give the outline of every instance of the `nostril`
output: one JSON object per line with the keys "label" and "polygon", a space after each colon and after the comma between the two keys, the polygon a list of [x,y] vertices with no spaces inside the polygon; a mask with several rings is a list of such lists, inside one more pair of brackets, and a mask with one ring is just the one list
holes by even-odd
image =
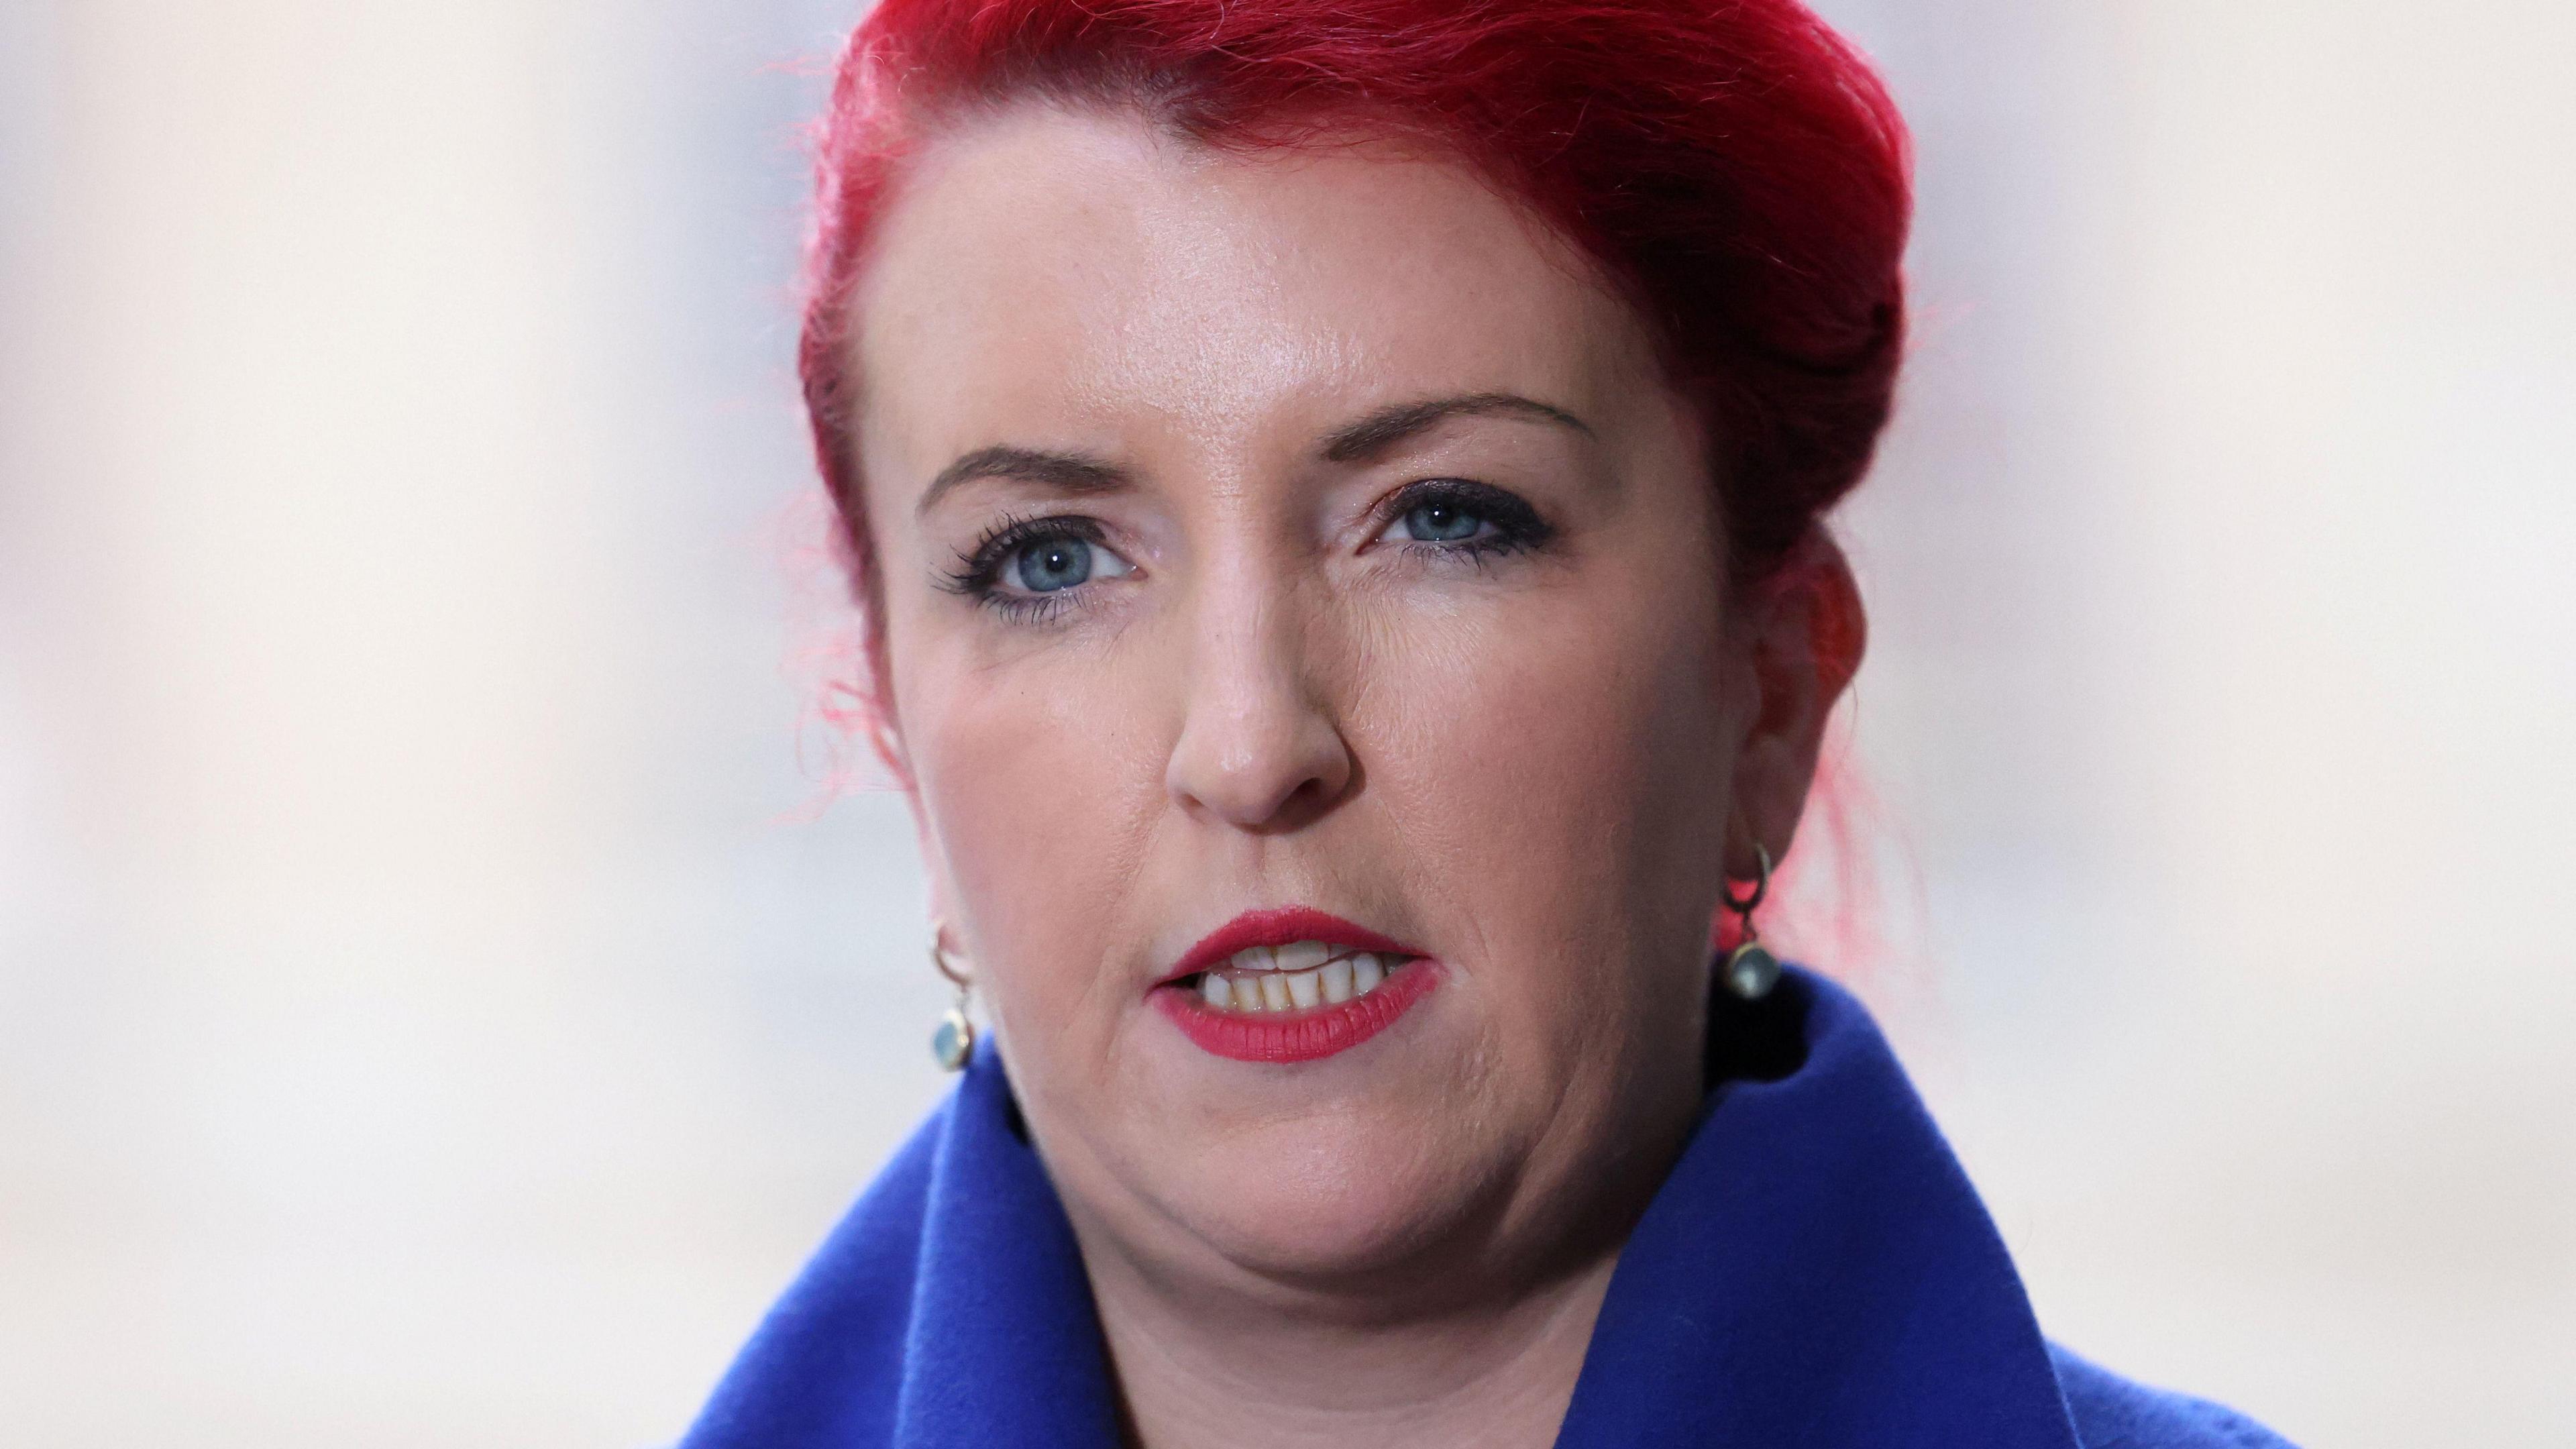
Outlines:
{"label": "nostril", "polygon": [[1242,829],[1291,828],[1330,808],[1346,793],[1356,769],[1340,732],[1322,711],[1301,705],[1262,711],[1196,715],[1185,725],[1167,767],[1167,787],[1175,799]]}

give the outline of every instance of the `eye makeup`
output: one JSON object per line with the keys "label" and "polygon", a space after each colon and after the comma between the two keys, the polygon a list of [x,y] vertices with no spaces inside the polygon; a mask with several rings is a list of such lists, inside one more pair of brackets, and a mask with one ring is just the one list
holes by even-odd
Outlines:
{"label": "eye makeup", "polygon": [[[1116,563],[1110,578],[1132,572],[1132,568],[1107,548],[1103,526],[1095,519],[1079,515],[1005,516],[986,529],[973,546],[957,555],[954,568],[940,574],[937,586],[1018,619],[1036,623],[1055,616],[1074,601],[1070,597],[1092,580],[1102,559]],[[1058,547],[1057,571],[1078,555],[1083,577],[1050,586],[1034,587],[1027,581],[1025,555],[1053,544]],[[1019,583],[1019,589],[1005,587],[1006,581]]]}
{"label": "eye makeup", "polygon": [[[1557,533],[1526,500],[1509,490],[1467,478],[1435,477],[1410,483],[1392,493],[1379,507],[1380,539],[1405,549],[1479,560],[1543,548]],[[1387,534],[1401,525],[1405,538],[1387,538]],[[1464,533],[1456,531],[1460,523],[1471,525]]]}
{"label": "eye makeup", "polygon": [[[991,608],[1017,622],[1039,623],[1061,616],[1092,583],[1133,573],[1133,566],[1106,545],[1106,528],[1095,518],[1076,514],[1005,515],[989,526],[935,579],[938,588]],[[1410,557],[1478,563],[1546,547],[1558,532],[1529,502],[1509,490],[1468,478],[1436,477],[1410,482],[1386,496],[1376,508],[1372,547],[1394,547]],[[1029,577],[1030,560],[1038,559],[1042,577]]]}

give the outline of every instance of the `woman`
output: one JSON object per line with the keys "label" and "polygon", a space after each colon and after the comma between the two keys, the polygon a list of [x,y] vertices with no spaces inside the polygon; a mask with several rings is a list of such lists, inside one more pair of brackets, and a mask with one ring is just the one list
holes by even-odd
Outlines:
{"label": "woman", "polygon": [[1991,1224],[1870,1023],[1849,995],[1759,949],[1755,916],[1807,799],[1825,719],[1861,658],[1862,607],[1821,516],[1863,473],[1897,373],[1907,189],[1901,122],[1863,61],[1792,0],[885,0],[850,42],[824,132],[815,282],[801,365],[865,613],[876,742],[912,797],[934,896],[933,962],[981,999],[990,1040],[953,1015],[938,1045],[965,1080],[862,1200],[757,1335],[688,1445],[2253,1445],[2279,1442],[2222,1409],[2133,1386],[2045,1344]]}

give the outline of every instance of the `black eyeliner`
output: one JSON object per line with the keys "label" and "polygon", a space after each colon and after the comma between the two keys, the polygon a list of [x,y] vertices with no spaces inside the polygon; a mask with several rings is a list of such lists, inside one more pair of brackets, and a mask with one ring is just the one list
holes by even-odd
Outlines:
{"label": "black eyeliner", "polygon": [[1431,478],[1406,485],[1389,498],[1383,509],[1383,526],[1402,519],[1414,510],[1433,504],[1445,504],[1494,526],[1493,536],[1447,543],[1429,540],[1405,540],[1405,546],[1434,549],[1467,557],[1493,556],[1544,547],[1557,532],[1527,501],[1508,490],[1466,478]]}
{"label": "black eyeliner", "polygon": [[989,527],[972,547],[956,554],[957,568],[939,573],[939,586],[945,591],[986,600],[992,598],[1002,564],[1018,549],[1049,539],[1072,538],[1096,547],[1105,546],[1105,532],[1096,521],[1077,515],[1022,516],[1006,515]]}

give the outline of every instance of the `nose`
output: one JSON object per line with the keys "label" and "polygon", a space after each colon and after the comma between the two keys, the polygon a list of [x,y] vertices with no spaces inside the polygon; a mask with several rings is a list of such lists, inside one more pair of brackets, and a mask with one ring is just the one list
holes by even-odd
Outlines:
{"label": "nose", "polygon": [[1183,679],[1183,721],[1167,765],[1167,790],[1184,809],[1244,830],[1272,832],[1292,829],[1326,811],[1348,791],[1356,772],[1353,758],[1312,667],[1308,621],[1279,594],[1214,590],[1202,592]]}

